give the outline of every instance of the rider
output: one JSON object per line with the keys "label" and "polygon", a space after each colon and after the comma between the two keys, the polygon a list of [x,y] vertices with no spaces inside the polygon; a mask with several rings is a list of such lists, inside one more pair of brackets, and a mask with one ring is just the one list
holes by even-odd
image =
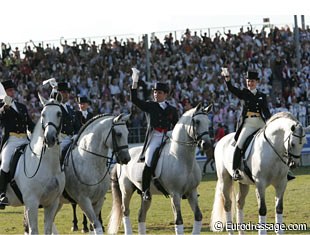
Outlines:
{"label": "rider", "polygon": [[94,116],[92,112],[89,109],[90,104],[90,100],[85,96],[80,96],[77,98],[79,106],[79,110],[77,111],[76,112],[76,116],[80,126],[82,127],[84,124]]}
{"label": "rider", "polygon": [[236,147],[233,158],[233,180],[240,180],[241,176],[239,170],[240,165],[241,161],[241,152],[244,144],[248,136],[249,136],[257,130],[265,125],[266,120],[270,118],[271,114],[268,107],[267,99],[265,94],[257,90],[257,85],[259,81],[258,73],[255,71],[248,71],[246,78],[246,82],[247,88],[242,90],[233,86],[230,77],[229,73],[225,67],[222,72],[222,76],[224,76],[229,91],[231,92],[240,99],[244,101],[241,115],[237,131],[234,137],[236,141]]}
{"label": "rider", "polygon": [[74,111],[68,102],[71,89],[70,88],[67,82],[59,82],[58,85],[58,91],[61,93],[62,97],[61,109],[62,111],[62,126],[60,136],[61,144],[60,142],[60,147],[63,155],[69,145],[74,134],[77,134],[80,127]]}
{"label": "rider", "polygon": [[18,146],[29,143],[29,141],[27,138],[27,131],[32,132],[35,125],[31,119],[28,113],[27,109],[25,105],[16,101],[15,99],[16,87],[15,83],[11,80],[4,80],[2,84],[6,93],[0,105],[0,124],[3,129],[4,134],[2,138],[1,145],[1,156],[2,158],[0,176],[0,209],[4,209],[4,207],[8,204],[8,200],[5,194],[7,185],[9,180],[9,170],[12,154]]}
{"label": "rider", "polygon": [[139,76],[139,72],[136,68],[132,68],[133,73],[132,76],[133,83],[132,84],[131,94],[132,102],[143,111],[148,115],[149,119],[147,136],[145,140],[144,148],[145,152],[145,164],[142,177],[142,190],[143,200],[150,200],[151,197],[149,189],[152,176],[151,166],[153,155],[156,149],[161,145],[167,132],[173,129],[178,120],[178,114],[177,109],[169,104],[166,100],[169,91],[168,84],[160,82],[156,83],[153,89],[154,101],[146,101],[139,99],[137,95],[137,91]]}

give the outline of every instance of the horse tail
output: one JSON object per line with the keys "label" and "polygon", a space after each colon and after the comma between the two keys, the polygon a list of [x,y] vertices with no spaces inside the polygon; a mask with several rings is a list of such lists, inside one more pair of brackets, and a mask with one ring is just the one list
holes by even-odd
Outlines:
{"label": "horse tail", "polygon": [[[217,182],[214,200],[210,224],[210,230],[214,232],[222,232],[226,224],[226,214],[224,208],[224,198],[222,190],[223,188],[223,183],[224,185],[223,179],[219,178]],[[233,185],[231,185],[230,190],[230,198],[232,201],[231,207],[232,211],[232,216],[233,216],[235,209],[235,202],[234,189]]]}
{"label": "horse tail", "polygon": [[111,173],[111,181],[112,201],[112,207],[111,212],[109,218],[110,216],[108,227],[108,234],[117,234],[120,225],[122,220],[122,196],[121,191],[119,185],[117,173],[117,165],[115,165]]}
{"label": "horse tail", "polygon": [[210,230],[214,232],[217,231],[219,232],[219,230],[216,230],[216,225],[219,223],[225,224],[226,222],[226,220],[224,208],[224,201],[223,196],[221,191],[222,185],[222,181],[221,183],[219,178],[216,185],[215,195],[211,217],[210,226]]}

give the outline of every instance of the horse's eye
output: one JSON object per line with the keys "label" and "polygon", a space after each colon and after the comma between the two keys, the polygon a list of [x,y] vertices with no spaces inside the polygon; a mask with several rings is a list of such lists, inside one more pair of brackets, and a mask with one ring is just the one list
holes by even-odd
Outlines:
{"label": "horse's eye", "polygon": [[295,143],[292,143],[291,146],[293,149],[295,147]]}
{"label": "horse's eye", "polygon": [[195,120],[195,124],[198,125],[200,124],[200,120]]}
{"label": "horse's eye", "polygon": [[122,135],[122,133],[117,133],[116,135],[119,139]]}
{"label": "horse's eye", "polygon": [[58,112],[57,113],[57,117],[62,117],[62,112],[60,111]]}

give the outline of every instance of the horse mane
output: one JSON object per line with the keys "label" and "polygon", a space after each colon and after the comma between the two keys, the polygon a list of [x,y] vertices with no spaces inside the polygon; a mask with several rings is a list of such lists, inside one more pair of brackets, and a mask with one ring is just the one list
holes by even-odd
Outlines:
{"label": "horse mane", "polygon": [[288,112],[281,112],[277,113],[270,117],[270,120],[269,118],[266,124],[267,125],[277,119],[282,118],[287,118],[292,120],[298,122],[298,121],[294,115],[292,113]]}
{"label": "horse mane", "polygon": [[82,126],[78,132],[78,133],[76,137],[74,143],[77,143],[78,140],[86,128],[95,121],[99,119],[99,118],[106,117],[111,117],[114,115],[108,114],[99,114],[95,116],[90,119]]}

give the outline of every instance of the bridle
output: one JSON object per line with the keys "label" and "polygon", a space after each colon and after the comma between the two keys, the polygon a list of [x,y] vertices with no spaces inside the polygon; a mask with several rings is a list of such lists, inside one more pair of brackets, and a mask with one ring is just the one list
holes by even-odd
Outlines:
{"label": "bridle", "polygon": [[71,152],[71,156],[73,169],[76,176],[82,185],[83,184],[89,186],[94,186],[99,184],[104,180],[108,173],[111,166],[113,159],[113,157],[115,154],[117,163],[119,163],[119,155],[120,151],[124,149],[128,149],[128,145],[125,145],[119,146],[117,142],[115,129],[114,128],[115,126],[126,125],[126,124],[127,123],[123,122],[118,123],[112,122],[112,125],[104,142],[105,146],[106,145],[109,137],[111,134],[112,140],[112,144],[113,148],[112,151],[112,155],[111,157],[107,156],[97,153],[93,152],[82,147],[78,145],[77,145],[79,149],[80,149],[95,156],[105,158],[107,159],[107,165],[108,169],[107,170],[101,179],[97,182],[93,184],[89,184],[82,181],[80,177],[78,176],[74,162],[72,156],[72,149]]}
{"label": "bridle", "polygon": [[[43,131],[45,131],[45,129],[49,126],[51,126],[55,128],[57,133],[57,142],[58,140],[58,136],[61,130],[62,126],[61,123],[62,125],[62,117],[61,117],[59,126],[57,126],[52,122],[48,122],[44,124],[43,119],[42,119],[41,123]],[[48,103],[44,106],[46,107],[47,106],[56,106],[60,107],[60,105],[55,103]]]}
{"label": "bridle", "polygon": [[[265,132],[266,128],[266,125],[265,128],[264,133],[264,137],[273,150],[282,162],[290,167],[292,165],[293,159],[300,159],[301,157],[301,155],[294,155],[294,154],[290,152],[291,147],[290,142],[291,137],[294,136],[299,138],[300,142],[301,145],[302,141],[302,140],[305,136],[305,134],[303,135],[298,135],[294,133],[295,128],[297,125],[298,124],[294,125],[294,130],[291,130],[291,131],[284,141],[284,145],[287,142],[288,147],[283,156],[280,155],[271,142],[267,137]],[[284,159],[285,157],[286,159],[286,160]]]}
{"label": "bridle", "polygon": [[193,140],[189,141],[182,141],[174,140],[172,137],[171,140],[173,141],[180,144],[185,145],[193,146],[197,146],[198,143],[202,140],[203,136],[208,135],[209,135],[209,131],[205,131],[201,133],[198,133],[195,126],[196,126],[194,121],[194,117],[200,115],[209,115],[205,112],[201,111],[198,112],[193,114],[191,118],[191,123],[190,127],[192,130],[193,136],[189,135],[189,137]]}
{"label": "bridle", "polygon": [[[36,170],[32,176],[28,176],[28,175],[26,172],[26,162],[24,159],[24,173],[27,178],[33,178],[37,173],[40,167],[42,160],[44,152],[45,153],[47,145],[46,142],[45,138],[44,137],[43,143],[40,154],[35,153],[31,146],[31,143],[28,144],[30,150],[33,155],[38,156],[39,156],[39,162],[38,166]],[[56,124],[52,122],[50,122],[44,123],[42,117],[41,120],[41,124],[43,132],[45,132],[45,129],[49,126],[53,126],[56,130],[57,133],[56,138],[56,143],[59,144],[59,140],[58,137],[61,130],[62,118],[63,117],[61,117],[59,126],[56,126]],[[56,106],[60,107],[60,105],[56,103],[48,103],[44,105],[44,107],[49,106]]]}

